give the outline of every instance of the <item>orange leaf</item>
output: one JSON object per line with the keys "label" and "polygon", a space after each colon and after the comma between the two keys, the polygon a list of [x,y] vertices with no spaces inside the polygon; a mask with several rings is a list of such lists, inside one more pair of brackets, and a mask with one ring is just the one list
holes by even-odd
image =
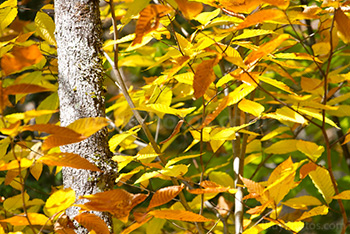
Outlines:
{"label": "orange leaf", "polygon": [[188,211],[180,210],[155,210],[148,213],[150,214],[157,218],[167,219],[174,220],[186,221],[191,222],[202,222],[213,221],[213,220],[205,218],[204,216]]}
{"label": "orange leaf", "polygon": [[37,63],[43,59],[44,58],[39,49],[37,45],[32,45],[28,47],[23,47],[15,46],[12,50],[12,52],[4,55],[1,60],[1,67],[5,74],[6,75],[8,75],[14,72],[22,70],[25,67],[30,66]]}
{"label": "orange leaf", "polygon": [[203,9],[203,5],[202,4],[198,2],[194,2],[186,0],[175,0],[178,5],[179,9],[187,19],[191,20],[192,19],[200,13],[201,13]]}
{"label": "orange leaf", "polygon": [[101,218],[94,214],[90,213],[79,213],[74,219],[79,223],[85,227],[88,231],[94,230],[96,234],[109,234],[110,232],[107,225],[106,224]]}
{"label": "orange leaf", "polygon": [[252,0],[237,1],[227,0],[221,0],[219,1],[222,6],[223,7],[228,10],[237,13],[242,13],[249,14],[261,4],[261,2],[260,1]]}
{"label": "orange leaf", "polygon": [[260,46],[258,50],[250,53],[245,60],[245,64],[250,64],[254,63],[266,55],[270,54],[271,53],[284,41],[290,37],[290,36],[286,34],[282,34],[276,38]]}
{"label": "orange leaf", "polygon": [[27,217],[25,217],[25,214],[19,214],[21,215],[10,217],[12,218],[4,219],[0,220],[0,222],[5,222],[9,223],[14,226],[25,226],[29,225],[28,218],[30,221],[30,225],[40,225],[42,226],[47,225],[51,225],[51,223],[49,220],[49,218],[42,214],[34,213],[27,213]]}
{"label": "orange leaf", "polygon": [[212,113],[208,114],[203,122],[201,127],[204,127],[208,125],[224,110],[227,106],[229,102],[229,97],[227,96],[225,96],[220,103]]}
{"label": "orange leaf", "polygon": [[152,217],[148,217],[148,218],[142,220],[142,222],[137,222],[131,225],[127,228],[122,231],[121,234],[128,234],[135,230],[141,226],[149,221]]}
{"label": "orange leaf", "polygon": [[246,28],[250,26],[255,25],[259,23],[265,22],[269,20],[279,19],[285,17],[284,13],[282,11],[275,9],[268,9],[266,10],[261,10],[251,15],[247,16],[247,18],[241,23],[236,27],[233,28],[234,30],[238,30]]}
{"label": "orange leaf", "polygon": [[170,201],[174,198],[181,192],[184,187],[183,183],[181,186],[177,185],[178,186],[170,186],[157,190],[153,196],[148,207],[148,210],[152,209],[151,208],[159,206],[164,204]]}
{"label": "orange leaf", "polygon": [[136,35],[132,45],[138,44],[142,42],[142,38],[147,34],[157,29],[159,25],[159,18],[160,18],[171,12],[171,8],[165,5],[160,5],[150,4],[144,9],[140,12],[140,15],[136,25],[135,35]]}
{"label": "orange leaf", "polygon": [[192,189],[187,191],[193,194],[198,194],[215,193],[225,192],[227,191],[231,188],[229,187],[224,187],[211,181],[208,180],[202,181],[200,185],[205,189]]}
{"label": "orange leaf", "polygon": [[70,167],[78,169],[82,169],[94,171],[101,171],[98,167],[88,161],[77,154],[71,153],[51,153],[53,154],[48,154],[44,156],[39,158],[38,161],[47,165],[52,166],[59,166]]}
{"label": "orange leaf", "polygon": [[282,9],[286,9],[289,5],[289,0],[262,0],[262,2],[267,3],[271,5],[273,5],[281,8]]}
{"label": "orange leaf", "polygon": [[249,193],[250,193],[250,197],[252,197],[259,201],[262,204],[264,204],[268,202],[269,201],[267,193],[265,192],[264,191],[265,188],[261,185],[260,184],[248,179],[241,177],[241,179],[244,184],[247,188]]}
{"label": "orange leaf", "polygon": [[179,121],[171,134],[167,139],[159,143],[159,144],[163,144],[167,142],[173,138],[176,134],[180,132],[181,127],[184,121],[185,120],[179,120]]}
{"label": "orange leaf", "polygon": [[334,17],[335,17],[335,20],[338,31],[338,35],[346,44],[350,42],[350,20],[348,16],[340,9],[342,8],[337,8],[339,9],[336,9]]}
{"label": "orange leaf", "polygon": [[200,64],[197,66],[196,71],[194,77],[193,83],[194,95],[196,99],[197,99],[203,96],[210,85],[214,80],[215,82],[215,76],[213,68],[216,63],[216,59],[212,59],[208,60],[205,60]]}
{"label": "orange leaf", "polygon": [[304,179],[310,172],[315,170],[317,169],[317,165],[314,163],[310,162],[304,165],[300,168],[300,179]]}
{"label": "orange leaf", "polygon": [[85,209],[99,211],[104,211],[112,213],[114,216],[124,222],[127,222],[129,214],[132,208],[138,204],[145,200],[148,195],[144,194],[131,194],[124,190],[120,189],[115,189],[109,191],[93,194],[95,195],[89,195],[81,196],[80,199],[84,198],[90,200],[90,201],[84,204],[79,206]]}
{"label": "orange leaf", "polygon": [[32,84],[15,84],[17,85],[12,85],[5,88],[4,89],[4,94],[9,95],[20,94],[24,94],[35,93],[51,91],[51,90],[41,86]]}

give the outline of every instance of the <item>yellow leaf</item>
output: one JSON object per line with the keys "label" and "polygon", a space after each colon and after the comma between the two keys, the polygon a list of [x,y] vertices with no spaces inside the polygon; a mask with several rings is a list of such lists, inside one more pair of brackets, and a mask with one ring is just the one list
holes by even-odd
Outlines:
{"label": "yellow leaf", "polygon": [[74,217],[74,218],[77,222],[83,226],[89,231],[95,231],[96,234],[110,234],[109,228],[108,227],[104,221],[98,216],[94,214],[90,213],[81,213]]}
{"label": "yellow leaf", "polygon": [[169,160],[165,166],[166,167],[168,167],[182,160],[186,159],[190,159],[195,158],[200,156],[202,154],[198,154],[194,155],[187,155],[174,158],[170,160]]}
{"label": "yellow leaf", "polygon": [[293,93],[289,86],[280,81],[267,77],[263,76],[260,76],[259,79],[260,80],[275,87],[280,89],[284,91],[289,93]]}
{"label": "yellow leaf", "polygon": [[292,188],[294,188],[296,184],[294,181],[295,176],[297,168],[301,164],[297,163],[293,164],[293,163],[290,156],[289,158],[282,163],[277,167],[274,170],[271,174],[268,180],[268,185],[265,191],[268,190],[270,197],[274,199],[274,204],[278,204],[289,192]]}
{"label": "yellow leaf", "polygon": [[281,203],[294,209],[307,209],[307,206],[319,206],[323,203],[316,198],[312,196],[301,196],[299,197],[292,198],[284,202]]}
{"label": "yellow leaf", "polygon": [[162,118],[165,115],[163,114],[168,114],[177,115],[183,118],[187,115],[192,112],[196,109],[196,107],[186,108],[181,109],[177,109],[167,106],[163,104],[149,104],[145,106],[148,108],[144,108],[140,107],[135,109],[137,109],[149,111],[153,111],[152,110]]}
{"label": "yellow leaf", "polygon": [[267,134],[262,138],[261,137],[261,141],[264,141],[269,140],[282,133],[291,129],[288,127],[279,127],[275,129],[274,130]]}
{"label": "yellow leaf", "polygon": [[279,109],[274,113],[268,113],[263,115],[264,118],[271,118],[276,119],[280,121],[286,121],[298,123],[302,124],[306,124],[307,122],[305,118],[296,112],[287,107],[283,107]]}
{"label": "yellow leaf", "polygon": [[13,19],[14,21],[16,17],[18,12],[17,7],[17,0],[8,0],[1,3],[0,8],[0,18],[2,19],[0,25],[0,31],[2,35],[4,30],[8,25],[12,24]]}
{"label": "yellow leaf", "polygon": [[221,0],[219,1],[223,8],[230,11],[235,12],[249,14],[261,4],[261,2],[259,1],[251,0],[239,1],[225,0]]}
{"label": "yellow leaf", "polygon": [[94,171],[101,171],[98,167],[93,164],[86,159],[81,157],[80,155],[72,153],[50,153],[52,154],[47,154],[39,158],[37,161],[50,166],[59,166],[70,167],[78,169],[82,169]]}
{"label": "yellow leaf", "polygon": [[328,205],[332,200],[332,198],[335,193],[335,192],[328,170],[319,166],[317,166],[316,170],[311,171],[308,175],[309,175],[312,181],[320,193],[321,193],[325,200]]}
{"label": "yellow leaf", "polygon": [[150,210],[151,208],[159,206],[167,203],[177,196],[182,190],[184,187],[183,183],[181,186],[177,185],[178,186],[170,186],[162,188],[156,191],[153,196],[147,209]]}
{"label": "yellow leaf", "polygon": [[299,140],[296,145],[297,149],[303,153],[313,161],[316,162],[319,157],[321,156],[324,151],[324,147],[323,146],[319,146],[313,142]]}
{"label": "yellow leaf", "polygon": [[[10,218],[0,220],[0,222],[5,222],[10,224],[14,226],[19,226],[36,225],[40,225],[42,226],[47,225],[51,225],[51,220],[50,222],[49,218],[42,214],[34,213],[27,213],[27,217],[25,217],[25,214],[19,214],[18,216],[14,216]],[[30,224],[29,225],[28,219],[30,220]]]}
{"label": "yellow leaf", "polygon": [[42,38],[46,40],[49,44],[56,46],[56,43],[54,34],[55,28],[55,24],[51,17],[45,13],[41,11],[38,11],[35,18],[35,24],[37,28],[37,30],[36,30]]}
{"label": "yellow leaf", "polygon": [[194,19],[199,22],[203,25],[204,25],[208,24],[211,20],[219,15],[221,11],[219,10],[221,9],[216,9],[216,10],[208,12],[203,12],[196,16]]}
{"label": "yellow leaf", "polygon": [[201,3],[189,1],[187,0],[175,0],[178,5],[179,9],[182,13],[187,19],[191,20],[199,14],[203,10],[203,6]]}
{"label": "yellow leaf", "polygon": [[43,164],[39,163],[36,162],[31,168],[30,166],[30,171],[33,177],[38,181],[41,175],[43,168]]}
{"label": "yellow leaf", "polygon": [[335,16],[335,21],[338,31],[338,35],[347,45],[350,41],[350,20],[348,16],[340,9],[342,8],[339,8],[335,10],[334,18]]}
{"label": "yellow leaf", "polygon": [[260,223],[256,225],[253,226],[253,227],[245,229],[243,233],[241,234],[256,234],[266,230],[272,226],[276,225],[275,223],[271,222],[267,223]]}
{"label": "yellow leaf", "polygon": [[228,95],[229,96],[229,100],[227,105],[229,106],[237,103],[250,93],[256,88],[256,86],[243,83]]}
{"label": "yellow leaf", "polygon": [[179,165],[174,165],[168,166],[168,167],[164,169],[159,171],[159,173],[166,176],[170,176],[174,177],[181,176],[186,174],[188,170],[188,166],[181,164],[177,164]]}
{"label": "yellow leaf", "polygon": [[264,110],[265,110],[264,106],[263,106],[259,103],[243,98],[239,103],[238,105],[239,109],[240,109],[245,112],[249,113],[257,117],[259,117]]}
{"label": "yellow leaf", "polygon": [[88,137],[100,130],[102,128],[108,125],[109,120],[103,117],[91,117],[89,118],[82,118],[75,121],[67,126],[67,128],[72,130],[86,137]]}
{"label": "yellow leaf", "polygon": [[350,200],[350,190],[345,190],[347,191],[344,191],[332,197],[334,199]]}
{"label": "yellow leaf", "polygon": [[165,219],[176,220],[192,222],[204,222],[213,221],[213,220],[205,218],[204,216],[188,211],[178,210],[153,210],[155,211],[150,211],[149,214],[152,215],[157,218],[161,218]]}
{"label": "yellow leaf", "polygon": [[20,165],[21,170],[25,169],[32,166],[33,162],[33,161],[26,158],[21,158],[20,161],[15,160],[8,162],[10,163],[5,163],[5,162],[0,160],[0,171],[12,170],[16,170],[18,171]]}
{"label": "yellow leaf", "polygon": [[270,154],[284,154],[293,152],[298,150],[297,149],[296,145],[298,141],[299,140],[292,139],[288,139],[286,140],[282,140],[275,143],[265,149],[265,153]]}
{"label": "yellow leaf", "polygon": [[209,176],[210,181],[215,182],[215,183],[220,185],[224,187],[234,187],[234,182],[231,176],[225,172],[219,171],[214,171],[210,173]]}
{"label": "yellow leaf", "polygon": [[317,43],[312,45],[312,49],[314,53],[315,56],[324,56],[328,54],[329,54],[330,50],[330,43],[328,42],[319,42]]}
{"label": "yellow leaf", "polygon": [[287,9],[289,5],[289,0],[262,0],[262,2],[270,4],[278,7],[282,9]]}
{"label": "yellow leaf", "polygon": [[[299,108],[298,111],[304,114],[308,115],[321,121],[323,121],[323,115],[317,110],[316,110],[309,108]],[[325,122],[330,125],[338,129],[340,129],[332,120],[327,117],[325,117]],[[296,108],[295,106],[294,108]]]}
{"label": "yellow leaf", "polygon": [[[23,202],[27,204],[30,198],[29,195],[25,192],[22,199],[22,194],[16,195],[12,197],[7,198],[3,203],[3,208],[7,211],[13,212],[14,211],[22,207]],[[24,202],[23,200],[24,197]]]}
{"label": "yellow leaf", "polygon": [[321,205],[323,206],[319,206],[314,208],[309,211],[304,212],[301,216],[301,217],[298,218],[297,221],[303,220],[314,216],[320,215],[324,215],[328,214],[328,207],[325,205]]}
{"label": "yellow leaf", "polygon": [[75,192],[75,191],[70,188],[66,188],[68,189],[58,190],[51,195],[47,200],[44,209],[45,214],[49,216],[50,217],[54,215],[59,212],[65,211],[68,207],[72,206],[76,199]]}

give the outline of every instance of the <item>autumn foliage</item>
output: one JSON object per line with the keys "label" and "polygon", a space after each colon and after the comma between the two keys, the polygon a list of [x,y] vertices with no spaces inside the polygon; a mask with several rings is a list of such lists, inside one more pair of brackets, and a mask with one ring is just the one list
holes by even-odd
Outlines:
{"label": "autumn foliage", "polygon": [[[126,233],[241,233],[275,233],[283,230],[289,233],[311,233],[309,222],[323,224],[329,222],[340,224],[327,233],[346,233],[349,225],[348,219],[350,194],[349,185],[350,155],[348,147],[350,140],[349,66],[350,18],[348,1],[230,0],[166,0],[150,2],[145,0],[109,1],[101,7],[101,18],[104,23],[113,16],[118,24],[107,28],[108,32],[118,31],[119,38],[105,37],[103,45],[107,90],[115,90],[108,80],[119,72],[125,76],[116,82],[121,89],[119,93],[108,92],[107,99],[106,118],[82,118],[63,128],[57,121],[58,104],[56,44],[54,36],[54,23],[48,11],[55,8],[52,4],[44,5],[32,22],[22,21],[17,14],[26,1],[6,0],[0,6],[0,52],[1,66],[0,97],[0,184],[0,233],[75,233],[73,221],[83,226],[91,233]],[[110,131],[109,148],[115,154],[111,159],[119,164],[113,190],[76,198],[74,190],[57,185],[46,184],[44,189],[32,187],[45,179],[45,173],[59,179],[62,166],[101,172],[98,163],[87,160],[74,153],[61,153],[59,146],[83,141],[104,127]],[[113,217],[114,226],[109,228],[93,211],[109,212]],[[71,206],[80,207],[80,213],[72,221],[65,215],[65,210]],[[235,217],[238,208],[243,212],[242,219]]]}

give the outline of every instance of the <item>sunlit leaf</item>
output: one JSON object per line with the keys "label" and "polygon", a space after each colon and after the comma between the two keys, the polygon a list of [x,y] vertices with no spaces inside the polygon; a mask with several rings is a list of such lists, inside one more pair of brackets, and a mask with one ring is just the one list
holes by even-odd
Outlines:
{"label": "sunlit leaf", "polygon": [[298,197],[295,197],[288,200],[284,202],[281,203],[294,209],[307,209],[308,206],[318,206],[322,205],[322,202],[316,198],[312,196],[302,196]]}
{"label": "sunlit leaf", "polygon": [[324,147],[322,146],[320,146],[313,142],[299,140],[296,145],[297,149],[303,153],[312,160],[315,161],[321,156],[324,151]]}
{"label": "sunlit leaf", "polygon": [[30,225],[40,225],[42,226],[47,225],[51,225],[51,223],[49,220],[49,218],[42,214],[34,213],[27,213],[27,217],[26,218],[25,214],[19,214],[18,216],[14,216],[10,218],[0,220],[1,224],[5,222],[10,224],[14,226],[25,226],[29,225],[28,218],[30,221]]}
{"label": "sunlit leaf", "polygon": [[26,67],[30,66],[39,62],[44,58],[39,49],[37,45],[30,45],[32,46],[24,47],[13,47],[11,53],[4,55],[1,60],[1,67],[5,73],[7,75],[21,70]]}
{"label": "sunlit leaf", "polygon": [[339,8],[335,10],[335,14],[334,15],[335,21],[338,31],[338,35],[346,44],[350,42],[350,20],[348,16],[340,9],[342,8]]}
{"label": "sunlit leaf", "polygon": [[17,172],[20,167],[22,170],[32,166],[33,162],[33,161],[26,158],[21,158],[19,161],[15,160],[8,162],[10,163],[5,163],[5,162],[0,160],[0,171],[13,170],[17,170]]}
{"label": "sunlit leaf", "polygon": [[288,139],[286,140],[282,140],[275,143],[265,149],[265,153],[270,154],[284,154],[292,152],[297,151],[297,149],[296,145],[298,141],[299,140],[292,139]]}
{"label": "sunlit leaf", "polygon": [[310,172],[309,171],[309,175],[314,184],[318,190],[322,195],[328,205],[332,200],[332,198],[335,193],[335,192],[331,178],[327,169],[326,169],[319,166],[316,168],[317,169]]}
{"label": "sunlit leaf", "polygon": [[140,194],[133,194],[121,189],[116,189],[108,191],[99,193],[91,195],[85,195],[80,197],[80,200],[84,198],[90,200],[83,205],[78,205],[85,209],[99,211],[104,211],[109,212],[122,221],[127,222],[130,211],[134,207],[145,199],[146,199],[148,195],[139,193]]}
{"label": "sunlit leaf", "polygon": [[127,228],[123,230],[120,234],[128,234],[140,227],[144,224],[148,222],[151,218],[152,220],[152,217],[147,217],[149,218],[144,218],[146,219],[142,220],[142,222],[136,222],[131,225]]}
{"label": "sunlit leaf", "polygon": [[325,205],[321,205],[323,206],[319,206],[314,208],[309,211],[304,212],[301,216],[301,217],[298,218],[297,221],[302,220],[315,216],[320,215],[324,215],[328,214],[328,210],[329,208]]}
{"label": "sunlit leaf", "polygon": [[243,83],[233,91],[229,93],[228,98],[229,96],[229,100],[227,105],[230,106],[237,103],[250,93],[256,88],[255,86]]}
{"label": "sunlit leaf", "polygon": [[346,190],[332,197],[334,199],[350,200],[350,190]]}
{"label": "sunlit leaf", "polygon": [[64,210],[71,206],[72,206],[76,199],[75,192],[75,191],[70,188],[66,188],[68,189],[58,190],[51,195],[47,200],[45,204],[44,210],[45,214],[49,216],[49,217],[54,215],[58,212],[66,211]]}
{"label": "sunlit leaf", "polygon": [[210,173],[209,176],[210,181],[214,182],[220,185],[225,187],[229,187],[233,188],[234,186],[234,182],[231,176],[225,172],[219,171],[214,171]]}
{"label": "sunlit leaf", "polygon": [[39,158],[37,161],[50,166],[59,166],[70,167],[78,169],[82,169],[94,171],[101,171],[99,168],[87,160],[87,159],[83,158],[77,154],[71,153],[50,153],[52,154],[47,154]]}
{"label": "sunlit leaf", "polygon": [[[159,25],[159,18],[171,12],[171,8],[165,5],[160,5],[150,4],[140,12],[140,15],[136,25],[135,35],[136,33],[136,35],[132,45],[135,45],[141,43],[144,36],[149,33],[157,29]],[[153,19],[156,22],[152,22]]]}
{"label": "sunlit leaf", "polygon": [[47,14],[41,11],[38,11],[35,18],[35,24],[37,28],[36,30],[42,38],[52,45],[56,45],[56,42],[54,34],[55,29],[55,25],[54,22],[51,17]]}
{"label": "sunlit leaf", "polygon": [[90,118],[81,118],[68,125],[67,128],[68,128],[78,133],[87,137],[88,137],[100,130],[102,128],[108,125],[109,120],[103,117],[92,117]]}
{"label": "sunlit leaf", "polygon": [[170,186],[162,188],[156,191],[152,197],[152,198],[148,207],[148,210],[152,209],[151,208],[159,206],[164,204],[170,201],[174,198],[181,192],[184,187],[183,183],[181,186]]}
{"label": "sunlit leaf", "polygon": [[238,30],[246,28],[253,25],[271,20],[283,18],[285,17],[284,13],[282,11],[275,9],[269,9],[265,10],[262,10],[258,11],[255,13],[248,16],[242,23],[235,27],[234,26],[234,30]]}
{"label": "sunlit leaf", "polygon": [[239,103],[238,105],[239,109],[240,109],[245,112],[249,113],[257,117],[259,117],[261,114],[265,109],[262,105],[256,102],[252,101],[248,99],[244,99],[244,97]]}
{"label": "sunlit leaf", "polygon": [[17,5],[17,0],[9,0],[2,2],[0,6],[0,18],[2,19],[0,25],[0,30],[1,34],[3,34],[3,30],[9,25],[10,25],[13,20],[15,20],[16,17],[18,12]]}
{"label": "sunlit leaf", "polygon": [[90,213],[81,213],[74,217],[74,218],[77,222],[83,226],[89,231],[90,231],[94,230],[96,234],[108,234],[110,233],[109,229],[106,224],[101,218],[94,214]]}
{"label": "sunlit leaf", "polygon": [[203,5],[201,3],[189,1],[187,0],[175,0],[178,5],[179,9],[186,18],[191,20],[192,19],[198,15],[203,9]]}
{"label": "sunlit leaf", "polygon": [[196,99],[202,97],[209,87],[210,84],[215,80],[216,76],[215,76],[213,68],[216,63],[216,59],[211,59],[209,60],[205,60],[197,66],[194,77],[193,86],[194,91],[194,95]]}
{"label": "sunlit leaf", "polygon": [[204,222],[213,221],[210,219],[208,219],[203,216],[189,211],[179,210],[152,210],[154,211],[150,211],[149,214],[152,215],[157,218],[161,218],[165,219],[176,220],[191,222]]}

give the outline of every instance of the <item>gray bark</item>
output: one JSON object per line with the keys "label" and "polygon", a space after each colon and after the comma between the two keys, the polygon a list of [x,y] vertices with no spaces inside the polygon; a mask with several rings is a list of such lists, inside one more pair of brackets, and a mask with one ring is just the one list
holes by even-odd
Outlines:
{"label": "gray bark", "polygon": [[[103,81],[103,70],[101,56],[101,23],[99,13],[99,0],[55,0],[55,17],[59,80],[58,79],[59,87],[58,92],[60,103],[60,120],[62,126],[66,126],[78,119],[88,117],[92,117],[105,116],[104,90],[102,85]],[[94,163],[103,171],[103,173],[67,168],[63,168],[63,181],[65,189],[69,187],[75,190],[77,197],[88,194],[92,194],[107,190],[113,183],[113,177],[116,173],[117,167],[110,161],[111,153],[109,150],[107,138],[108,133],[107,129],[103,129],[86,140],[82,142],[61,147],[62,152],[69,152],[76,153]],[[112,224],[108,213],[96,213],[105,220],[109,226]],[[72,219],[78,212],[77,208],[72,208],[67,211],[67,215]],[[88,233],[85,229],[80,227],[77,233]]]}

